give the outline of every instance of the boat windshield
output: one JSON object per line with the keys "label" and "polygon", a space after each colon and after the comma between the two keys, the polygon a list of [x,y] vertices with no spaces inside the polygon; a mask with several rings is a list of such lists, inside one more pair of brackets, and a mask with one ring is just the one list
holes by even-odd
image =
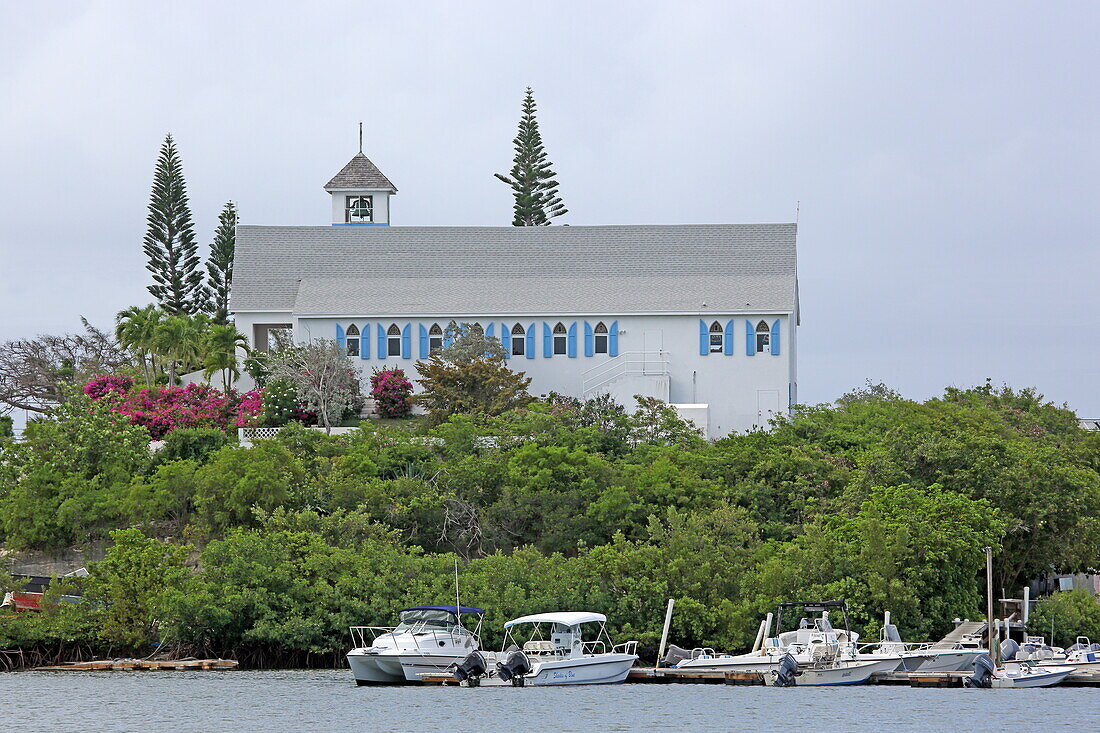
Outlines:
{"label": "boat windshield", "polygon": [[410,610],[400,613],[400,624],[396,627],[395,632],[407,631],[415,627],[417,630],[448,629],[458,624],[454,615],[446,611],[438,610]]}

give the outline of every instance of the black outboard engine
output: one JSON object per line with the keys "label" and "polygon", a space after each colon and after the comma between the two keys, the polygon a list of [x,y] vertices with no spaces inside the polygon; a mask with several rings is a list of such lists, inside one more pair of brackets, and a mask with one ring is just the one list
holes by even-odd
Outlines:
{"label": "black outboard engine", "polygon": [[1001,658],[1004,661],[1016,661],[1016,656],[1020,648],[1019,644],[1013,639],[1006,639],[1000,644]]}
{"label": "black outboard engine", "polygon": [[798,663],[790,653],[786,653],[781,657],[775,672],[774,686],[782,687],[795,686],[795,677],[800,674],[798,671]]}
{"label": "black outboard engine", "polygon": [[975,661],[973,675],[963,679],[964,686],[970,688],[990,688],[992,685],[992,677],[995,667],[991,658],[987,655],[981,655]]}
{"label": "black outboard engine", "polygon": [[666,668],[673,667],[680,662],[691,659],[691,651],[679,647],[675,645],[669,645],[668,650],[665,656],[661,661],[661,665]]}
{"label": "black outboard engine", "polygon": [[530,662],[525,653],[521,651],[515,651],[508,656],[504,661],[497,663],[497,669],[498,675],[502,680],[506,682],[510,681],[513,686],[521,687],[524,686],[524,676],[530,673],[532,669]]}
{"label": "black outboard engine", "polygon": [[454,671],[455,678],[460,682],[466,681],[469,687],[474,687],[479,686],[480,678],[485,675],[487,668],[485,660],[482,654],[477,651],[473,651],[460,663],[456,667]]}

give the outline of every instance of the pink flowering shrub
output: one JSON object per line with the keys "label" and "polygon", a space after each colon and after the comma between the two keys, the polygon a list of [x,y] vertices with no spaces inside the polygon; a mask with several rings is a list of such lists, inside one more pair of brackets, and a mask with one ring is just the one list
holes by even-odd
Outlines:
{"label": "pink flowering shrub", "polygon": [[83,389],[84,394],[96,401],[112,393],[122,396],[129,392],[133,384],[133,379],[123,375],[98,375],[87,382]]}
{"label": "pink flowering shrub", "polygon": [[235,419],[233,424],[237,427],[245,428],[262,426],[264,419],[264,407],[262,390],[252,390],[241,395],[237,406]]}
{"label": "pink flowering shrub", "polygon": [[379,413],[382,417],[391,418],[401,418],[406,416],[410,413],[412,405],[411,399],[412,385],[400,368],[377,370],[371,375],[371,395],[375,401]]}
{"label": "pink flowering shrub", "polygon": [[112,410],[126,417],[130,424],[146,427],[152,439],[159,440],[174,429],[203,427],[226,430],[238,416],[238,398],[235,392],[224,393],[208,385],[192,384],[182,387],[146,387],[132,391],[133,382],[128,377],[114,376],[99,376],[88,382],[83,390],[94,401],[112,395]]}

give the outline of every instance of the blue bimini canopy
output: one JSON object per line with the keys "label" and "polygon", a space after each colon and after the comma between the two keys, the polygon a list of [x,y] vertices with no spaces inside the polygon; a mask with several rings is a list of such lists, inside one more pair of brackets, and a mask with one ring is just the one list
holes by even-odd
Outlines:
{"label": "blue bimini canopy", "polygon": [[447,612],[455,615],[462,614],[473,614],[482,615],[486,612],[482,609],[474,607],[460,607],[453,605],[440,605],[436,606],[418,606],[401,609],[401,612],[424,610],[430,610]]}

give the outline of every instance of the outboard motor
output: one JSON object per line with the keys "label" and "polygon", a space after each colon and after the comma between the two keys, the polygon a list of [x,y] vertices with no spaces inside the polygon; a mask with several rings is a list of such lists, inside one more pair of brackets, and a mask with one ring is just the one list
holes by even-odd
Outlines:
{"label": "outboard motor", "polygon": [[675,645],[669,645],[668,650],[665,656],[661,661],[661,665],[667,668],[675,667],[680,662],[690,660],[692,655],[692,651],[681,648]]}
{"label": "outboard motor", "polygon": [[798,671],[798,663],[790,653],[787,653],[782,656],[774,673],[775,677],[772,685],[782,687],[794,686],[796,677],[800,674]]}
{"label": "outboard motor", "polygon": [[497,668],[498,676],[505,682],[511,682],[513,686],[521,687],[524,686],[524,676],[530,673],[532,669],[529,659],[523,651],[517,651],[512,653],[503,661],[497,663]]}
{"label": "outboard motor", "polygon": [[455,678],[460,682],[466,681],[469,687],[474,687],[479,686],[480,678],[485,675],[487,668],[485,660],[482,654],[477,651],[473,651],[460,663],[456,667],[454,671]]}
{"label": "outboard motor", "polygon": [[970,688],[990,688],[992,685],[992,676],[996,666],[988,655],[981,655],[975,661],[973,675],[963,679],[964,686]]}
{"label": "outboard motor", "polygon": [[1019,644],[1014,640],[1009,638],[1004,640],[1000,645],[1001,657],[1003,661],[1015,661],[1017,653],[1020,648]]}

